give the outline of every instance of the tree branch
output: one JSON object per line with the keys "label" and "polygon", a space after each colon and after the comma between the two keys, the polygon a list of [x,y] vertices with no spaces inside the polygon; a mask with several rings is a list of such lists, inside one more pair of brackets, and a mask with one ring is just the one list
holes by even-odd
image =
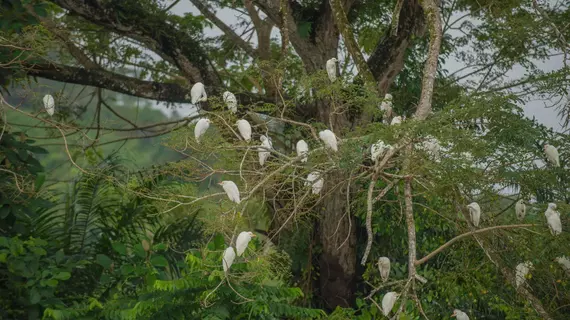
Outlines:
{"label": "tree branch", "polygon": [[370,84],[374,83],[374,78],[365,59],[364,58],[360,49],[356,41],[342,4],[340,0],[330,0],[331,7],[333,11],[333,15],[337,26],[344,39],[348,51],[357,67],[359,72],[363,77],[365,82]]}
{"label": "tree branch", "polygon": [[196,6],[200,12],[223,32],[231,41],[248,54],[255,59],[257,57],[257,53],[255,49],[247,42],[234,32],[232,28],[225,24],[222,20],[217,17],[215,13],[210,10],[207,5],[200,0],[190,0],[190,2]]}
{"label": "tree branch", "polygon": [[442,23],[438,5],[437,6],[436,0],[422,0],[421,3],[428,25],[430,36],[430,40],[428,56],[425,64],[422,82],[422,90],[419,103],[415,115],[416,119],[421,120],[425,119],[431,113],[432,107],[432,99],[435,80],[437,73],[438,60],[442,38]]}
{"label": "tree branch", "polygon": [[499,229],[508,229],[528,227],[535,227],[539,225],[533,224],[516,224],[514,225],[502,225],[485,228],[471,231],[460,235],[453,238],[444,244],[421,259],[420,259],[415,262],[416,266],[422,264],[426,262],[456,242],[466,237],[477,234]]}

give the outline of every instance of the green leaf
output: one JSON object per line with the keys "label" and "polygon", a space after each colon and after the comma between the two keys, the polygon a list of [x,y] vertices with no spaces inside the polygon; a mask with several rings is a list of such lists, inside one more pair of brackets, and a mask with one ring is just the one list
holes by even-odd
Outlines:
{"label": "green leaf", "polygon": [[164,267],[168,266],[168,262],[164,256],[160,255],[155,255],[151,257],[151,264],[156,267]]}
{"label": "green leaf", "polygon": [[166,250],[166,244],[162,243],[158,243],[158,244],[153,245],[153,250],[156,251]]}
{"label": "green leaf", "polygon": [[106,269],[110,269],[112,262],[112,261],[107,255],[101,254],[97,254],[96,258],[96,262],[100,265],[104,267]]}
{"label": "green leaf", "polygon": [[54,279],[50,279],[46,281],[45,280],[45,285],[52,287],[54,287],[55,288],[58,284],[58,280]]}
{"label": "green leaf", "polygon": [[62,272],[58,273],[55,277],[55,279],[62,280],[67,280],[71,277],[71,273],[67,272],[63,271],[65,272]]}
{"label": "green leaf", "polygon": [[32,288],[30,291],[30,304],[35,304],[39,303],[41,299],[41,295],[40,294],[36,288]]}
{"label": "green leaf", "polygon": [[117,242],[113,242],[112,245],[113,249],[118,253],[124,256],[127,254],[127,249],[125,245],[121,243]]}
{"label": "green leaf", "polygon": [[61,264],[63,261],[65,257],[65,255],[63,249],[61,249],[57,251],[55,255],[55,259],[57,264]]}
{"label": "green leaf", "polygon": [[46,175],[43,173],[39,173],[36,178],[35,185],[35,191],[39,191],[39,190],[44,183],[46,178]]}

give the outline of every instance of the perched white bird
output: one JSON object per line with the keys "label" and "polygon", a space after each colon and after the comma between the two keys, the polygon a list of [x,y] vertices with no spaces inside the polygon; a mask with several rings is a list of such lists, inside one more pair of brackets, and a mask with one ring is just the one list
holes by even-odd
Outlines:
{"label": "perched white bird", "polygon": [[454,311],[451,317],[456,317],[457,320],[469,320],[469,319],[468,315],[464,312],[458,309],[454,309]]}
{"label": "perched white bird", "polygon": [[244,138],[244,140],[249,142],[251,139],[252,129],[250,124],[247,120],[241,119],[236,122],[240,135]]}
{"label": "perched white bird", "polygon": [[308,155],[307,155],[309,148],[308,149],[308,144],[303,140],[299,140],[296,145],[296,150],[298,158],[299,157],[303,155],[305,155],[305,156],[301,158],[301,162],[307,162],[308,158]]}
{"label": "perched white bird", "polygon": [[385,294],[382,300],[382,305],[383,313],[386,317],[390,313],[393,307],[399,296],[399,294],[395,292],[389,292]]}
{"label": "perched white bird", "polygon": [[389,277],[390,271],[390,262],[389,258],[385,257],[380,257],[378,260],[378,266],[381,276],[383,282],[387,281]]}
{"label": "perched white bird", "polygon": [[387,144],[380,140],[379,139],[376,143],[371,146],[371,159],[376,163],[379,159],[382,156],[389,150],[394,148],[391,145]]}
{"label": "perched white bird", "polygon": [[528,261],[525,262],[521,263],[520,263],[516,266],[516,270],[515,274],[516,280],[515,278],[516,286],[517,288],[526,281],[526,277],[530,270],[533,266],[532,262]]}
{"label": "perched white bird", "polygon": [[545,213],[551,234],[555,236],[559,235],[562,231],[562,226],[560,218],[560,214],[557,210],[556,212],[557,206],[555,203],[549,203],[547,209]]}
{"label": "perched white bird", "polygon": [[310,173],[309,173],[306,179],[305,186],[311,186],[312,188],[312,193],[315,194],[319,194],[323,188],[324,182],[323,177],[322,179],[319,172],[312,172]]}
{"label": "perched white bird", "polygon": [[478,227],[480,220],[481,213],[481,209],[477,202],[473,202],[467,206],[469,210],[471,219],[472,222],[475,227]]}
{"label": "perched white bird", "polygon": [[272,145],[270,141],[265,135],[261,135],[260,140],[261,140],[261,144],[259,148],[258,149],[259,159],[259,163],[262,167],[269,156],[270,156],[271,152],[267,150],[272,149]]}
{"label": "perched white bird", "polygon": [[51,95],[48,94],[43,97],[43,101],[44,107],[47,113],[51,116],[53,116],[55,109],[55,104],[54,99],[52,95]]}
{"label": "perched white bird", "polygon": [[555,258],[555,261],[557,261],[565,271],[570,273],[570,259],[564,256],[559,257]]}
{"label": "perched white bird", "polygon": [[337,69],[336,64],[338,60],[335,58],[330,58],[326,63],[326,70],[329,78],[331,82],[335,82],[335,81],[337,77]]}
{"label": "perched white bird", "polygon": [[384,115],[383,114],[384,119],[390,118],[392,114],[392,110],[393,102],[392,103],[393,98],[391,94],[386,94],[383,101],[381,102],[380,106],[380,110],[383,111]]}
{"label": "perched white bird", "polygon": [[238,204],[241,203],[239,190],[236,184],[232,181],[222,181],[218,183],[218,184],[222,186],[224,191],[225,191],[230,201],[232,201]]}
{"label": "perched white bird", "polygon": [[401,124],[403,120],[404,119],[400,116],[397,116],[393,118],[390,124],[390,125],[394,125]]}
{"label": "perched white bird", "polygon": [[251,241],[253,237],[257,236],[253,233],[244,231],[239,234],[236,240],[236,245],[237,255],[240,256],[242,255],[248,246],[249,242]]}
{"label": "perched white bird", "polygon": [[205,90],[205,86],[200,82],[196,82],[191,89],[191,100],[192,104],[195,104],[199,102],[206,101],[207,101],[207,95]]}
{"label": "perched white bird", "polygon": [[233,248],[231,246],[227,248],[226,248],[223,254],[223,259],[222,263],[224,272],[228,273],[227,272],[230,268],[234,261],[236,257],[236,254]]}
{"label": "perched white bird", "polygon": [[519,221],[522,221],[524,218],[526,214],[526,206],[523,199],[521,199],[516,203],[515,208],[516,215]]}
{"label": "perched white bird", "polygon": [[335,135],[332,131],[327,129],[319,132],[319,137],[324,143],[327,148],[331,149],[336,152],[337,150],[338,152],[337,140]]}
{"label": "perched white bird", "polygon": [[194,131],[196,141],[199,142],[201,136],[206,132],[210,125],[210,120],[206,118],[201,118],[196,124]]}
{"label": "perched white bird", "polygon": [[228,91],[225,91],[223,94],[223,99],[226,104],[227,108],[233,113],[236,113],[237,111],[237,100],[234,94]]}
{"label": "perched white bird", "polygon": [[428,137],[427,139],[422,142],[422,146],[425,151],[435,160],[439,160],[440,158],[440,151],[441,147],[438,140],[433,137]]}
{"label": "perched white bird", "polygon": [[549,161],[555,166],[560,168],[559,155],[557,148],[553,146],[548,144],[544,144],[544,151],[547,157],[548,161]]}

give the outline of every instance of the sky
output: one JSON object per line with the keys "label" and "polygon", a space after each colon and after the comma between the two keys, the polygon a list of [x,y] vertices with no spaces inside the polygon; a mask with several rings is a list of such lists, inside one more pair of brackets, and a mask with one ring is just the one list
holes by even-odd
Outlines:
{"label": "sky", "polygon": [[[561,132],[563,131],[562,125],[555,108],[548,108],[544,107],[551,101],[545,101],[541,100],[537,98],[526,103],[523,107],[526,116],[530,118],[535,117],[538,121],[546,126],[551,127],[555,130]],[[170,11],[178,15],[183,15],[190,12],[197,16],[201,13],[191,4],[189,0],[182,0],[175,6]],[[217,11],[217,16],[228,25],[237,24],[239,12],[227,9]],[[560,55],[547,61],[538,63],[543,71],[549,71],[561,68],[563,63]],[[466,65],[461,62],[448,59],[443,67],[451,72],[464,67]],[[191,104],[179,104],[177,110],[180,115],[186,115],[196,112]],[[521,78],[526,72],[525,68],[516,68],[507,74],[512,79]],[[215,27],[205,29],[205,35],[209,37],[217,36],[221,34],[220,30]],[[157,103],[156,107],[167,114],[172,114],[172,108],[167,108],[163,105]],[[278,38],[279,34],[278,30],[274,27],[273,36]],[[255,37],[252,38],[255,45]],[[457,16],[463,15],[458,13]]]}

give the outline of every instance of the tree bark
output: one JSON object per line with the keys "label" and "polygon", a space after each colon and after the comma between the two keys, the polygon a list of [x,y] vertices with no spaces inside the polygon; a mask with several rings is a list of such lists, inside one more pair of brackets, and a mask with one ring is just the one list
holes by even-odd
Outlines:
{"label": "tree bark", "polygon": [[356,267],[356,232],[355,223],[352,216],[347,213],[347,196],[341,190],[345,190],[343,182],[347,180],[342,173],[334,172],[324,178],[326,183],[322,193],[327,195],[323,198],[322,216],[319,227],[319,233],[322,251],[319,261],[320,273],[320,294],[326,308],[331,310],[337,307],[351,307],[354,303]]}

